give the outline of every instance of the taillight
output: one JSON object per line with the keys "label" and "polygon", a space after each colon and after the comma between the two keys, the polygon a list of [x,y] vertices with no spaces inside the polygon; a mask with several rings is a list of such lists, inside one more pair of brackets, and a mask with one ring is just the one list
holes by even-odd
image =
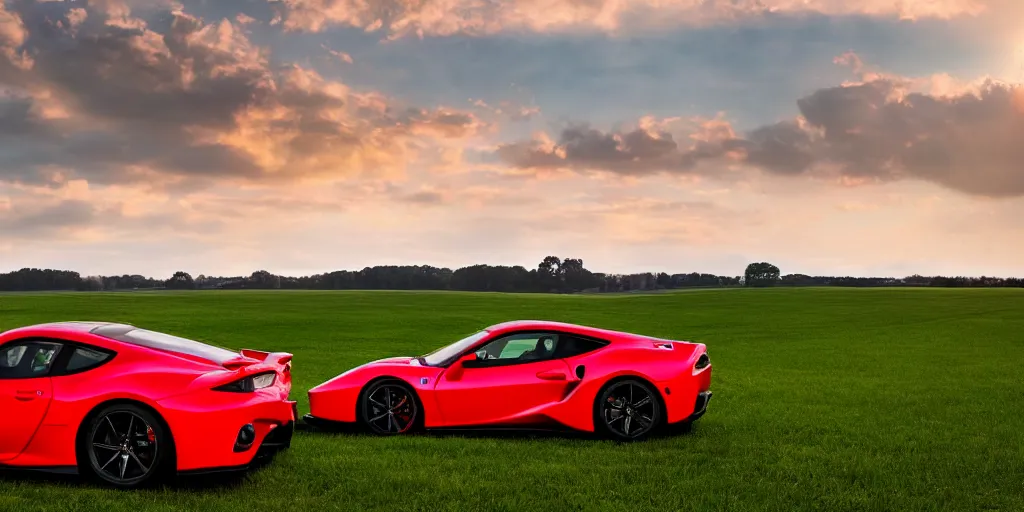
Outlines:
{"label": "taillight", "polygon": [[700,370],[705,368],[709,366],[710,364],[709,356],[705,352],[699,356],[694,366],[694,370]]}
{"label": "taillight", "polygon": [[272,386],[276,378],[276,372],[266,372],[250,376],[213,388],[213,390],[219,391],[244,393],[253,392],[258,389],[262,389]]}

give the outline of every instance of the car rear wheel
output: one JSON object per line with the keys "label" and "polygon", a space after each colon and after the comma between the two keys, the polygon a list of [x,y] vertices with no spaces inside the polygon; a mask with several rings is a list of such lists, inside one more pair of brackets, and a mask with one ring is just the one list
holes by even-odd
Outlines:
{"label": "car rear wheel", "polygon": [[106,483],[125,488],[139,487],[152,482],[162,475],[173,450],[169,435],[162,423],[152,412],[132,404],[114,404],[101,410],[90,419],[81,441],[80,454],[85,455],[89,472]]}
{"label": "car rear wheel", "polygon": [[662,418],[662,408],[656,390],[644,381],[637,379],[625,379],[608,384],[599,394],[595,406],[595,425],[599,432],[610,438],[623,441],[633,441],[643,439],[658,426]]}
{"label": "car rear wheel", "polygon": [[395,379],[389,379],[373,383],[362,392],[360,403],[360,417],[363,424],[373,433],[381,435],[405,434],[414,430],[419,424],[421,416],[419,401],[414,391],[406,384]]}

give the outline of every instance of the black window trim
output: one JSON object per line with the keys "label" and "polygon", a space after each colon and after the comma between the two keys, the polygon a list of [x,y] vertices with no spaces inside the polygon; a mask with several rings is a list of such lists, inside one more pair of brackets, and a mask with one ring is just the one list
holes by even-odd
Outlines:
{"label": "black window trim", "polygon": [[18,338],[10,340],[0,345],[0,352],[14,346],[25,345],[36,343],[46,343],[58,345],[57,353],[46,372],[36,375],[32,375],[21,377],[0,377],[0,381],[10,381],[34,379],[44,378],[52,376],[65,351],[66,345],[64,340],[42,337],[28,337],[24,338]]}
{"label": "black window trim", "polygon": [[[451,364],[470,354],[477,352],[481,348],[496,341],[509,337],[527,334],[554,334],[560,336],[575,337],[587,341],[593,342],[599,345],[598,347],[569,357],[575,357],[596,351],[609,345],[609,341],[591,336],[579,334],[559,329],[526,329],[507,332],[499,336],[481,342],[467,350],[453,360]],[[531,360],[520,360],[516,359],[504,360],[499,359],[491,360],[474,360],[463,363],[464,368],[488,368],[529,364],[568,359],[564,357],[558,358],[552,357],[547,359]]]}
{"label": "black window trim", "polygon": [[[17,338],[0,345],[0,350],[16,345],[35,343],[49,343],[61,345],[54,360],[45,374],[24,377],[0,378],[0,380],[18,380],[34,378],[67,376],[87,372],[100,367],[115,359],[119,353],[113,350],[85,343],[57,338],[33,336],[22,338]],[[79,348],[87,349],[107,354],[111,356],[99,363],[72,371],[67,371],[67,366],[74,351]]]}
{"label": "black window trim", "polygon": [[[62,350],[51,371],[54,377],[74,375],[94,370],[107,364],[116,358],[118,353],[114,350],[74,341],[62,340],[67,350]],[[66,370],[74,351],[79,348],[85,349],[106,354],[110,357],[103,360],[98,363],[71,371]]]}

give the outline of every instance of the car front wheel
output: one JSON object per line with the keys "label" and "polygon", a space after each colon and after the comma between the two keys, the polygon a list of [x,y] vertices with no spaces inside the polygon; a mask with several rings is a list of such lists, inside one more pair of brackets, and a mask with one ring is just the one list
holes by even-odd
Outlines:
{"label": "car front wheel", "polygon": [[406,384],[397,380],[389,379],[376,382],[363,391],[361,398],[360,410],[362,423],[373,433],[381,435],[405,434],[414,430],[418,425],[421,413],[419,403],[415,392]]}

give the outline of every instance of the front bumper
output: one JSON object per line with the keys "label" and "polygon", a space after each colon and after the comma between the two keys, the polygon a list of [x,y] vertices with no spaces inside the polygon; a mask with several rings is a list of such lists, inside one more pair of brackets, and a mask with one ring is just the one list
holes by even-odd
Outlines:
{"label": "front bumper", "polygon": [[351,422],[339,421],[322,418],[310,414],[305,414],[302,418],[302,424],[316,431],[329,432],[343,432],[356,430],[358,426],[357,422]]}

